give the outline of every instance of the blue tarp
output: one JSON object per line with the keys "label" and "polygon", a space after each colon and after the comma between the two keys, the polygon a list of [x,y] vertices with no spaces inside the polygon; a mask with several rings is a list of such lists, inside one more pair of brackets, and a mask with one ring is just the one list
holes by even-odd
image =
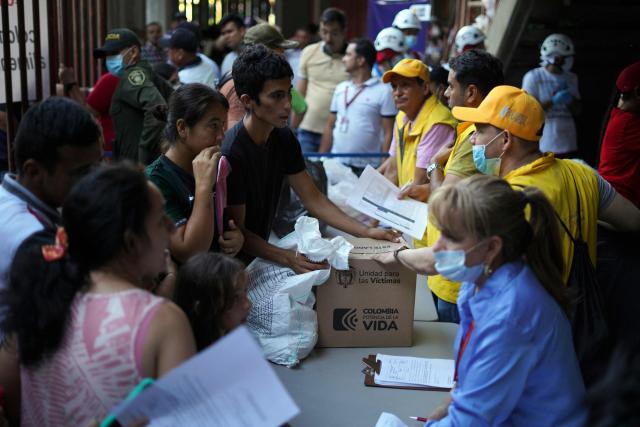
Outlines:
{"label": "blue tarp", "polygon": [[[401,10],[410,8],[411,5],[424,4],[431,4],[431,0],[403,1],[405,0],[368,0],[367,29],[368,36],[373,42],[378,32],[387,27],[390,27],[396,14]],[[418,36],[418,40],[413,50],[423,53],[425,49],[427,31],[428,27],[428,22],[422,22],[422,28]]]}

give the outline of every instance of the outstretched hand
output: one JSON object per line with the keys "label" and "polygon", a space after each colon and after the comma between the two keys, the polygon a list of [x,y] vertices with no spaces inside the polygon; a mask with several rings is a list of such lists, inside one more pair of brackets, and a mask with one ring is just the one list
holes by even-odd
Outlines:
{"label": "outstretched hand", "polygon": [[393,242],[400,242],[401,233],[396,230],[391,229],[373,228],[368,228],[365,237],[374,239],[379,240],[385,240]]}
{"label": "outstretched hand", "polygon": [[403,199],[407,197],[423,202],[427,202],[431,192],[430,188],[430,184],[412,184],[402,189],[398,195],[398,199]]}
{"label": "outstretched hand", "polygon": [[311,261],[304,255],[295,251],[289,251],[287,258],[287,266],[294,270],[297,274],[301,274],[317,270],[326,269],[330,268],[329,264],[325,261],[321,263],[316,263]]}

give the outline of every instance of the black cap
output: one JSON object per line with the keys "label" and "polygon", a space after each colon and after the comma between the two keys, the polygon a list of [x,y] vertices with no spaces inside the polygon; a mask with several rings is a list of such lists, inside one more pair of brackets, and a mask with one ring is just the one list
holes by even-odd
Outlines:
{"label": "black cap", "polygon": [[198,39],[194,33],[186,29],[182,28],[177,28],[173,33],[169,41],[169,48],[182,49],[188,52],[196,52],[198,48]]}
{"label": "black cap", "polygon": [[113,29],[107,33],[103,46],[94,50],[94,57],[99,58],[117,54],[127,47],[136,46],[142,46],[138,38],[134,32],[125,28],[120,28],[118,29]]}

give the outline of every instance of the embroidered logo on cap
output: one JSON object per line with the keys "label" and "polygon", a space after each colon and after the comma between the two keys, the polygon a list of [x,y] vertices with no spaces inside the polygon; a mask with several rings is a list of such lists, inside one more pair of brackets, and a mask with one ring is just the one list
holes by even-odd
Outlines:
{"label": "embroidered logo on cap", "polygon": [[504,106],[499,114],[501,117],[516,123],[524,127],[527,120],[526,116],[520,113],[511,110],[509,106]]}

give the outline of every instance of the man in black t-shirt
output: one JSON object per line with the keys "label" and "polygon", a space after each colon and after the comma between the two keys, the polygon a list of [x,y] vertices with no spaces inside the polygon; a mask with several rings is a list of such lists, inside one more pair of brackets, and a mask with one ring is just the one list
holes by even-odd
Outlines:
{"label": "man in black t-shirt", "polygon": [[399,235],[393,231],[367,227],[344,213],[321,193],[306,170],[299,143],[287,125],[291,109],[291,80],[293,73],[285,57],[259,44],[246,48],[235,61],[232,70],[236,93],[248,111],[243,120],[227,131],[223,144],[223,152],[233,168],[228,180],[228,214],[242,230],[245,240],[243,251],[245,261],[258,257],[289,267],[300,273],[327,267],[326,264],[315,264],[296,252],[275,247],[267,242],[271,230],[284,177],[288,177],[290,184],[310,214],[336,228],[356,236],[396,241]]}

